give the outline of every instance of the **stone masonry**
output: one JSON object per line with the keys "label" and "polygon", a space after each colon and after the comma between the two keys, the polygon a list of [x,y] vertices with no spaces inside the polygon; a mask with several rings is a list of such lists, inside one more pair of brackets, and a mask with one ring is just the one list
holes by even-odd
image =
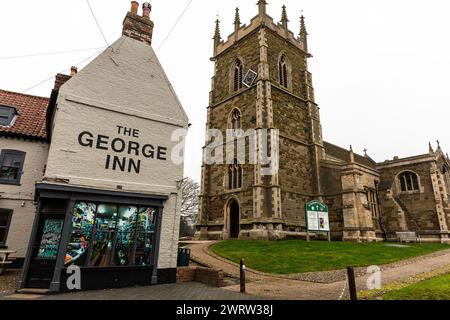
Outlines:
{"label": "stone masonry", "polygon": [[[200,239],[226,239],[230,238],[271,240],[306,237],[304,204],[316,198],[328,204],[333,239],[348,241],[373,241],[394,240],[398,231],[415,231],[426,241],[449,242],[448,224],[450,220],[449,190],[450,186],[450,162],[439,147],[436,151],[432,150],[426,155],[377,163],[367,155],[355,154],[352,149],[343,149],[323,140],[319,108],[315,101],[312,76],[308,69],[308,59],[312,57],[308,49],[306,25],[304,17],[300,17],[301,27],[299,37],[289,30],[287,12],[284,6],[280,23],[276,23],[266,12],[266,1],[260,0],[258,4],[259,12],[248,25],[241,25],[239,9],[236,9],[235,31],[223,41],[220,32],[220,22],[216,20],[213,61],[215,65],[207,117],[207,129],[219,129],[225,138],[227,129],[232,128],[231,117],[238,109],[240,129],[246,132],[252,128],[258,133],[266,129],[269,137],[279,134],[279,171],[269,176],[261,174],[265,166],[261,161],[259,148],[256,164],[251,164],[246,157],[245,163],[239,163],[242,170],[242,184],[234,186],[230,183],[229,163],[203,163],[200,202],[200,220],[196,237]],[[258,74],[255,82],[249,86],[238,84],[250,69]],[[237,154],[227,154],[227,143],[222,143],[223,154],[232,159]],[[204,146],[206,151],[216,141],[208,138]],[[401,182],[403,172],[413,180]],[[416,178],[421,186],[416,190],[408,190],[414,187]],[[246,139],[246,151],[251,146]],[[242,66],[242,75],[237,74]]]}

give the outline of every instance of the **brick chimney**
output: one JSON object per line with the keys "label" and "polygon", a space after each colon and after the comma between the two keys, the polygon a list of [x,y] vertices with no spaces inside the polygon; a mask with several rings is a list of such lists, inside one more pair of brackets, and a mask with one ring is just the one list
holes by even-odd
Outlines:
{"label": "brick chimney", "polygon": [[58,73],[55,78],[54,90],[59,90],[62,85],[64,84],[74,76],[78,73],[78,71],[77,67],[73,66],[71,68],[71,74],[69,75]]}
{"label": "brick chimney", "polygon": [[151,5],[147,2],[142,5],[143,11],[142,16],[138,15],[138,11],[139,3],[135,1],[131,1],[131,7],[130,12],[128,12],[124,20],[123,24],[123,28],[122,35],[135,39],[151,45],[152,41],[152,37],[154,24],[150,19]]}

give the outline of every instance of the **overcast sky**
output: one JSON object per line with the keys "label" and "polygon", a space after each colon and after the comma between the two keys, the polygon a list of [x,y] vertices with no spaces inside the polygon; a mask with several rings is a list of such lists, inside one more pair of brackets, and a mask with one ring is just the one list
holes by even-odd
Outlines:
{"label": "overcast sky", "polygon": [[[322,123],[325,140],[347,148],[352,144],[355,151],[361,153],[366,147],[371,157],[380,162],[395,156],[403,157],[427,153],[429,140],[436,146],[436,140],[440,138],[442,149],[450,151],[449,119],[450,93],[450,21],[448,17],[450,6],[449,1],[389,0],[366,1],[354,0],[269,0],[268,12],[276,21],[280,21],[282,4],[287,6],[291,29],[297,34],[302,8],[307,19],[310,52],[315,56],[310,61],[317,101],[321,108]],[[233,31],[234,7],[240,6],[242,23],[248,23],[257,13],[256,0],[194,0],[169,37],[164,41],[190,0],[153,0],[152,19],[155,23],[153,48],[158,49],[158,55],[192,123],[187,146],[185,174],[199,181],[206,115],[213,66],[209,59],[213,49],[212,39],[216,14],[220,15],[223,39]],[[60,51],[99,48],[106,45],[85,0],[0,1],[0,89],[22,92],[96,53],[100,49],[55,55],[10,59],[4,57]],[[89,0],[108,42],[112,43],[120,37],[123,19],[130,6],[129,0]],[[49,96],[53,83],[53,79],[27,91],[31,94]],[[83,67],[89,60],[78,65]]]}

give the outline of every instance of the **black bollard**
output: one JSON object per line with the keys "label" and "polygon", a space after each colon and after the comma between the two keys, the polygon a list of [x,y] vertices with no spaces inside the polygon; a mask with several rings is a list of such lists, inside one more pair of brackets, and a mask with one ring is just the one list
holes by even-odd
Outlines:
{"label": "black bollard", "polygon": [[245,260],[243,259],[241,259],[240,264],[240,291],[241,293],[245,293],[246,291],[246,286],[245,288],[246,283],[245,276]]}
{"label": "black bollard", "polygon": [[356,282],[355,277],[355,273],[354,268],[350,267],[347,268],[348,281],[350,296],[350,300],[354,301],[358,300],[357,295]]}

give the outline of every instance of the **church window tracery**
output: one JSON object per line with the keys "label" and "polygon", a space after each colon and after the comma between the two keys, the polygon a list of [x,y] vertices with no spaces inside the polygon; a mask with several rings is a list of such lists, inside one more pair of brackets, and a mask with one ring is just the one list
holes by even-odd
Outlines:
{"label": "church window tracery", "polygon": [[403,192],[409,192],[420,191],[419,186],[419,181],[418,177],[416,173],[409,171],[408,171],[401,173],[399,176],[400,185],[402,193]]}
{"label": "church window tracery", "polygon": [[236,108],[231,112],[229,120],[230,124],[229,127],[234,130],[238,130],[242,128],[242,123],[241,119],[242,117],[241,113],[239,109]]}
{"label": "church window tracery", "polygon": [[285,54],[284,54],[280,57],[279,64],[279,82],[282,87],[287,88],[289,87],[289,76],[288,63],[287,58]]}
{"label": "church window tracery", "polygon": [[228,190],[234,190],[242,188],[243,182],[243,170],[242,165],[237,163],[239,162],[235,158],[234,163],[234,164],[229,166],[228,169]]}
{"label": "church window tracery", "polygon": [[233,78],[234,90],[235,92],[241,90],[243,87],[243,65],[240,59],[236,59],[233,72]]}

